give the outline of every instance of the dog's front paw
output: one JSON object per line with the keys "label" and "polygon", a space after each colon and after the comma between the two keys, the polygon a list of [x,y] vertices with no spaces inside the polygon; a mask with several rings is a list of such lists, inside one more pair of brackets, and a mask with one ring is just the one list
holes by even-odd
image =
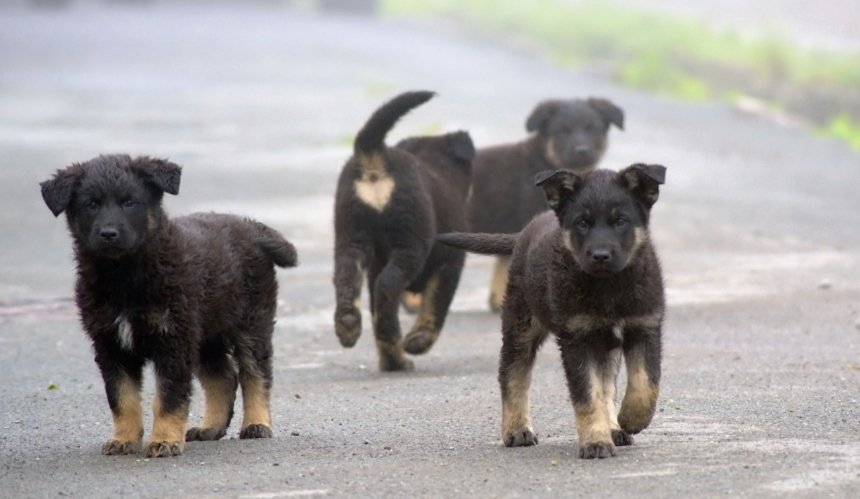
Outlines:
{"label": "dog's front paw", "polygon": [[615,446],[610,442],[598,442],[596,443],[587,443],[580,445],[579,452],[580,458],[587,459],[601,459],[611,457],[616,455]]}
{"label": "dog's front paw", "polygon": [[165,441],[153,441],[148,443],[144,451],[145,457],[150,458],[165,457],[178,456],[182,454],[183,450],[183,442]]}
{"label": "dog's front paw", "polygon": [[273,432],[270,427],[263,424],[252,424],[247,426],[240,431],[240,439],[252,439],[273,438]]}
{"label": "dog's front paw", "polygon": [[525,428],[518,430],[509,432],[504,435],[504,443],[506,447],[532,446],[538,444],[538,438],[531,428]]}
{"label": "dog's front paw", "polygon": [[425,328],[421,328],[410,332],[404,339],[403,347],[406,352],[413,355],[418,355],[423,354],[429,351],[435,343],[438,337],[438,333]]}
{"label": "dog's front paw", "polygon": [[632,435],[622,430],[612,430],[611,433],[613,442],[615,446],[626,446],[633,445],[634,441]]}
{"label": "dog's front paw", "polygon": [[139,440],[135,441],[122,441],[114,439],[110,439],[102,445],[101,452],[104,455],[122,455],[135,454],[141,450],[141,443]]}
{"label": "dog's front paw", "polygon": [[185,437],[185,441],[212,441],[220,439],[226,435],[226,429],[222,428],[208,428],[194,427],[187,430]]}
{"label": "dog's front paw", "polygon": [[356,308],[339,308],[335,313],[335,329],[336,334],[339,339],[342,346],[349,348],[355,345],[361,333],[361,312]]}

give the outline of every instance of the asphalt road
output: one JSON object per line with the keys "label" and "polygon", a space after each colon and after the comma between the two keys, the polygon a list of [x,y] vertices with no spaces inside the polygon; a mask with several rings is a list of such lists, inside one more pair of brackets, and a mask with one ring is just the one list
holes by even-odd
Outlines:
{"label": "asphalt road", "polygon": [[[839,143],[743,115],[723,105],[678,103],[624,90],[585,74],[559,69],[534,55],[417,26],[367,19],[328,18],[271,7],[161,7],[149,9],[0,10],[0,473],[0,495],[5,497],[230,496],[265,498],[311,496],[461,496],[858,497],[860,483],[860,157]],[[654,424],[612,460],[577,460],[573,417],[557,352],[551,345],[540,354],[532,388],[533,415],[540,446],[506,450],[499,441],[500,405],[495,375],[500,338],[498,318],[484,309],[491,259],[471,257],[440,343],[407,374],[379,374],[372,339],[365,336],[353,350],[341,349],[332,328],[332,197],[339,168],[349,153],[351,137],[377,104],[404,89],[435,89],[440,95],[402,121],[391,140],[410,134],[469,129],[479,146],[520,138],[527,113],[541,98],[594,95],[610,98],[627,110],[626,132],[613,132],[604,165],[616,169],[641,160],[668,166],[667,182],[652,216],[654,238],[664,263],[669,301],[661,398]],[[74,272],[67,231],[43,204],[36,184],[57,169],[108,151],[166,156],[184,166],[181,195],[165,200],[171,214],[213,209],[251,215],[277,227],[300,248],[300,268],[280,272],[281,300],[275,338],[274,440],[240,442],[235,422],[222,442],[189,444],[180,458],[105,457],[98,452],[112,425],[100,378],[70,301]],[[146,377],[147,399],[152,397],[152,375]],[[202,413],[198,392],[192,418]]]}

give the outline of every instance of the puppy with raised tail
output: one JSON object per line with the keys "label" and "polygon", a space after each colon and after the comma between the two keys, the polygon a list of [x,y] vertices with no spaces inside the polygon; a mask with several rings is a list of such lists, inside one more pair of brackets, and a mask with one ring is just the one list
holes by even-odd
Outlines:
{"label": "puppy with raised tail", "polygon": [[[169,220],[161,205],[163,193],[178,194],[181,170],[175,163],[153,158],[111,154],[65,168],[40,185],[43,198],[55,217],[65,212],[77,262],[76,300],[84,328],[92,342],[114,422],[114,435],[101,447],[104,455],[132,454],[140,450],[144,431],[141,398],[142,370],[146,362],[154,364],[156,391],[152,432],[144,451],[148,458],[181,455],[186,440],[217,440],[224,436],[231,419],[238,385],[242,387],[244,412],[240,438],[267,438],[272,436],[269,397],[272,381],[272,337],[276,307],[277,285],[274,266],[289,267],[297,265],[296,249],[277,232],[259,222],[230,215],[200,213]],[[193,374],[197,375],[205,392],[206,406],[201,424],[186,431]]]}
{"label": "puppy with raised tail", "polygon": [[[580,458],[603,458],[616,455],[615,446],[632,445],[632,436],[648,426],[655,412],[661,373],[661,331],[665,307],[661,268],[648,234],[650,212],[659,195],[659,185],[664,183],[665,168],[659,165],[635,164],[621,171],[597,170],[582,175],[565,170],[537,174],[536,183],[543,188],[550,210],[535,217],[520,234],[441,234],[436,240],[455,247],[484,254],[513,255],[502,315],[503,344],[499,364],[499,380],[502,397],[502,437],[506,446],[531,446],[539,442],[530,422],[528,391],[536,353],[551,332],[557,339],[574,408]],[[622,355],[627,365],[628,385],[618,415],[615,410],[615,388]]]}

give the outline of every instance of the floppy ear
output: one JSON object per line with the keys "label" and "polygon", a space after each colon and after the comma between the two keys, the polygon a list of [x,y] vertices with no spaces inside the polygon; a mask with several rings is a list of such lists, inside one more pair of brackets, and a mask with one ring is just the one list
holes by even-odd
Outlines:
{"label": "floppy ear", "polygon": [[73,165],[62,170],[58,170],[51,179],[44,181],[40,183],[42,198],[55,217],[59,215],[68,208],[77,183],[81,176],[82,170],[79,165]]}
{"label": "floppy ear", "polygon": [[463,131],[460,131],[449,134],[447,138],[448,144],[455,157],[464,161],[470,161],[474,158],[475,152],[475,148],[472,140],[468,132]]}
{"label": "floppy ear", "polygon": [[562,211],[567,200],[578,190],[582,183],[582,178],[571,171],[565,170],[548,171],[539,172],[535,177],[535,185],[543,188],[545,193],[547,203],[550,208],[558,214]]}
{"label": "floppy ear", "polygon": [[145,156],[141,156],[132,161],[132,167],[136,173],[145,179],[146,181],[162,191],[170,194],[177,195],[179,190],[181,175],[181,167],[164,159],[152,158]]}
{"label": "floppy ear", "polygon": [[559,100],[548,100],[538,104],[526,120],[526,130],[529,132],[541,131],[552,116],[558,109],[561,103]]}
{"label": "floppy ear", "polygon": [[618,128],[622,130],[624,129],[624,113],[622,109],[607,99],[599,98],[588,98],[587,101],[588,105],[601,115],[601,116],[606,122],[614,125]]}
{"label": "floppy ear", "polygon": [[655,204],[659,197],[659,185],[664,184],[666,168],[664,166],[655,164],[643,164],[639,163],[626,168],[618,173],[618,177],[622,185],[633,193],[634,196],[649,210]]}

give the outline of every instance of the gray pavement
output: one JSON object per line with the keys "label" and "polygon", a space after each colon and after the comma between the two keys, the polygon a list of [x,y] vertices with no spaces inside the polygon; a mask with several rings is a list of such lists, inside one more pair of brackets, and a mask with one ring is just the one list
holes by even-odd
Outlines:
{"label": "gray pavement", "polygon": [[[0,10],[0,366],[0,492],[3,497],[149,497],[454,496],[545,497],[586,495],[676,497],[857,497],[860,493],[860,242],[860,157],[839,143],[761,121],[718,104],[677,103],[621,89],[586,74],[559,69],[528,54],[510,52],[482,42],[388,21],[317,16],[273,7],[161,6],[152,9],[84,7],[54,11]],[[532,390],[533,418],[542,443],[534,448],[504,449],[499,438],[500,404],[495,372],[500,339],[498,318],[484,310],[491,259],[470,257],[449,321],[437,346],[408,374],[378,374],[372,340],[365,336],[352,351],[340,348],[332,329],[331,230],[333,185],[356,130],[379,103],[406,88],[438,90],[439,97],[411,114],[397,128],[391,140],[411,134],[468,128],[479,146],[520,138],[525,116],[539,99],[551,96],[601,95],[611,98],[628,112],[626,132],[614,134],[604,166],[618,168],[640,160],[666,164],[669,178],[653,214],[654,237],[665,266],[669,303],[661,400],[654,424],[612,460],[577,460],[573,417],[557,352],[551,344],[540,353]],[[281,285],[273,409],[276,439],[256,442],[238,441],[235,425],[220,443],[189,443],[182,458],[101,457],[99,444],[110,434],[110,416],[90,350],[70,302],[74,271],[64,220],[54,220],[40,199],[37,184],[59,168],[105,151],[166,156],[185,166],[181,195],[164,200],[171,214],[214,209],[254,216],[278,228],[299,247],[301,267],[279,273]],[[192,418],[201,417],[200,395],[195,397]],[[146,378],[147,398],[152,396],[152,376]]]}

